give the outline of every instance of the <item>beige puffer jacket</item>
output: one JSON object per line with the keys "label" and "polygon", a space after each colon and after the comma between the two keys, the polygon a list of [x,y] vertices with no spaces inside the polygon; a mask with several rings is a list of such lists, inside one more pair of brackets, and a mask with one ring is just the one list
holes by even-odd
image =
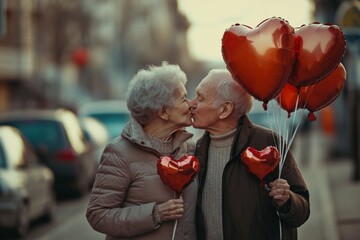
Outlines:
{"label": "beige puffer jacket", "polygon": [[[175,221],[164,222],[157,226],[155,225],[153,217],[153,211],[155,204],[164,202],[175,197],[175,192],[168,186],[164,184],[157,173],[157,169],[156,165],[161,153],[153,149],[141,127],[135,120],[131,120],[124,129],[121,136],[109,143],[103,153],[91,194],[86,214],[87,219],[93,229],[105,234],[107,240],[122,239],[132,239],[171,240],[175,223]],[[196,239],[195,222],[195,210],[197,186],[197,181],[195,180],[183,190],[181,195],[184,200],[184,213],[182,218],[178,220],[175,239],[181,240]],[[175,154],[174,158],[178,159],[185,154],[193,154],[195,145],[191,138],[192,134],[182,130],[176,133],[173,139],[173,150]]]}

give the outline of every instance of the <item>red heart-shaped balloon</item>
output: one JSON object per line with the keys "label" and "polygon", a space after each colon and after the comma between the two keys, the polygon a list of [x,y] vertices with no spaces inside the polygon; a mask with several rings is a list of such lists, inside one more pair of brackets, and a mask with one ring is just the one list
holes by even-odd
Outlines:
{"label": "red heart-shaped balloon", "polygon": [[281,107],[283,109],[287,111],[289,115],[297,109],[303,108],[305,107],[305,103],[303,98],[298,93],[300,92],[297,88],[292,85],[288,83],[287,83],[282,90],[276,99],[276,100]]}
{"label": "red heart-shaped balloon", "polygon": [[306,104],[306,108],[311,112],[317,111],[327,106],[331,103],[337,98],[344,87],[346,78],[346,71],[343,65],[340,63],[337,67],[335,71],[334,71],[329,75],[320,81],[315,84],[303,88],[300,92],[308,98]]}
{"label": "red heart-shaped balloon", "polygon": [[344,34],[338,26],[329,24],[311,23],[313,24],[305,25],[295,29],[296,45],[296,50],[297,54],[296,61],[294,68],[289,80],[289,83],[297,87],[310,85],[319,81],[336,69],[342,58],[345,52],[346,44]]}
{"label": "red heart-shaped balloon", "polygon": [[236,24],[227,29],[223,35],[222,42],[222,52],[223,58],[229,71],[237,82],[242,85],[247,92],[255,98],[266,103],[278,95],[287,82],[292,71],[295,60],[295,38],[294,29],[283,19],[274,17],[265,20],[253,29],[248,26],[240,24]]}
{"label": "red heart-shaped balloon", "polygon": [[259,178],[261,185],[265,177],[275,169],[278,164],[280,160],[280,155],[276,147],[272,146],[269,146],[262,150],[259,151],[252,147],[247,148],[242,152],[240,157],[242,161],[248,170],[250,172],[255,175]]}
{"label": "red heart-shaped balloon", "polygon": [[180,194],[183,190],[193,179],[199,171],[199,162],[197,158],[193,156],[189,155],[185,155],[177,160],[172,157],[168,156],[164,156],[159,159],[157,165],[157,170],[160,177],[164,184],[170,186],[176,193]]}
{"label": "red heart-shaped balloon", "polygon": [[343,65],[340,63],[335,70],[330,74],[320,81],[311,85],[303,87],[301,87],[299,92],[293,85],[287,84],[283,89],[280,94],[276,99],[282,108],[289,112],[289,113],[295,111],[297,98],[299,98],[298,102],[297,109],[304,108],[308,109],[310,112],[309,116],[309,120],[315,120],[313,112],[317,111],[327,106],[333,102],[337,98],[344,87],[346,78],[346,71]]}

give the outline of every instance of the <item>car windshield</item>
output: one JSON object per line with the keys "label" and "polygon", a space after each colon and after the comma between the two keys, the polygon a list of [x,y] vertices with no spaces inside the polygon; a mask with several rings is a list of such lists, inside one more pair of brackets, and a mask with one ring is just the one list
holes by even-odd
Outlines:
{"label": "car windshield", "polygon": [[28,140],[34,148],[45,148],[51,151],[61,149],[65,147],[66,143],[62,130],[60,126],[57,122],[48,120],[29,120],[23,121],[11,121],[5,122],[6,125],[10,125],[15,127],[19,129]]}
{"label": "car windshield", "polygon": [[89,116],[94,118],[104,124],[107,129],[108,132],[110,137],[113,138],[117,137],[121,132],[123,128],[126,123],[130,118],[130,114],[126,113],[94,113],[89,115]]}

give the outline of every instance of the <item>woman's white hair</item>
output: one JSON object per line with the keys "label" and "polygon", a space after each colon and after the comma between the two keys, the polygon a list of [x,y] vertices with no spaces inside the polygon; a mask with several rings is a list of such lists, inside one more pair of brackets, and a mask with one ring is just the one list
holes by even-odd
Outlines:
{"label": "woman's white hair", "polygon": [[234,111],[232,115],[237,118],[243,115],[248,113],[251,109],[253,104],[252,96],[248,94],[240,84],[235,81],[229,71],[222,69],[214,69],[209,72],[209,74],[214,74],[215,77],[211,79],[216,79],[213,83],[218,94],[218,99],[214,103],[214,107],[219,107],[223,102],[229,101],[233,103],[234,107]]}
{"label": "woman's white hair", "polygon": [[149,65],[146,69],[140,69],[130,82],[126,93],[127,105],[132,117],[142,125],[145,125],[154,119],[159,110],[163,107],[168,107],[173,105],[174,93],[177,83],[186,84],[187,80],[186,74],[182,71],[178,65],[174,64],[170,64],[164,61],[160,66]]}

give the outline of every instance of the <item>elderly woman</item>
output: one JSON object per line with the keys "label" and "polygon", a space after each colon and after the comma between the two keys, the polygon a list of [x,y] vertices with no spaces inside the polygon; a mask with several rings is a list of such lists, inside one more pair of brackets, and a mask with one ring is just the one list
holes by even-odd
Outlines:
{"label": "elderly woman", "polygon": [[186,126],[190,126],[192,122],[189,102],[185,85],[187,80],[184,72],[177,65],[173,65],[163,62],[161,66],[151,66],[147,69],[140,70],[130,82],[127,94],[127,104],[132,116],[119,137],[109,143],[103,153],[91,194],[86,215],[89,223],[95,230],[105,234],[107,240],[120,239],[172,239],[174,233],[175,239],[195,239],[195,208],[197,185],[196,181],[191,182],[183,191],[180,198],[177,198],[175,192],[168,186],[163,183],[157,172],[157,162],[160,156],[172,156],[177,159],[186,154],[193,154],[195,143],[191,140],[192,135],[184,130]]}

